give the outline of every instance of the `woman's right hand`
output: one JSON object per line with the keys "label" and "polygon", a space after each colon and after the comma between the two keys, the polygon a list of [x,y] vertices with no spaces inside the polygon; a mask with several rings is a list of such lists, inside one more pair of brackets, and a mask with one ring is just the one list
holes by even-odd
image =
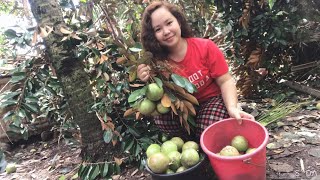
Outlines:
{"label": "woman's right hand", "polygon": [[140,80],[144,82],[148,81],[150,77],[150,70],[151,70],[150,66],[149,66],[145,64],[140,64],[137,68],[137,75]]}

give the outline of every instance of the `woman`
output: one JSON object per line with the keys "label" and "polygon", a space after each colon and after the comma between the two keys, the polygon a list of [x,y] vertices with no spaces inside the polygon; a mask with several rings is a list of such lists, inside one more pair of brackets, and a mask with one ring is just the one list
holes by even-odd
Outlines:
{"label": "woman", "polygon": [[[253,116],[241,110],[237,107],[238,102],[235,81],[229,73],[227,64],[223,54],[220,50],[211,40],[193,37],[184,14],[174,5],[164,1],[153,1],[145,10],[143,14],[142,21],[141,39],[143,47],[147,50],[151,52],[156,60],[167,60],[172,68],[173,72],[187,78],[191,82],[196,86],[198,91],[194,95],[200,103],[196,118],[196,137],[198,140],[203,130],[211,124],[222,119],[230,117],[235,118],[241,123],[241,118],[245,118],[254,120]],[[181,126],[178,118],[172,119],[171,115],[166,115],[156,116],[154,120],[157,126],[164,132],[174,136],[185,136],[186,132]],[[137,69],[137,74],[140,79],[145,82],[149,80],[150,76],[150,67],[144,64],[140,64]]]}

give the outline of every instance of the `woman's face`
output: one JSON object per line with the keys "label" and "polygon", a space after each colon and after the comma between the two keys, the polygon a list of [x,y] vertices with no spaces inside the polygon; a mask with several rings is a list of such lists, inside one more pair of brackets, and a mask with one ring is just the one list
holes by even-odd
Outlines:
{"label": "woman's face", "polygon": [[160,8],[154,11],[151,15],[152,27],[154,31],[156,39],[159,41],[160,45],[165,46],[169,48],[171,47],[175,47],[179,42],[181,38],[181,30],[180,25],[177,19],[164,7],[160,7]]}

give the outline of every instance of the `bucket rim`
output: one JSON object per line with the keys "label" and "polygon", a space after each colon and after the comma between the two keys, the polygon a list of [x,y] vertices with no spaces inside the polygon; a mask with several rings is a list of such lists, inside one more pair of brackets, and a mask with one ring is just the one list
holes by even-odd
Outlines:
{"label": "bucket rim", "polygon": [[253,156],[259,152],[262,151],[263,148],[266,148],[267,143],[269,139],[269,134],[266,128],[263,126],[258,122],[253,120],[242,118],[242,121],[246,121],[250,123],[253,123],[261,127],[265,134],[265,138],[261,144],[256,149],[256,150],[251,153],[237,156],[221,156],[216,154],[212,152],[207,148],[206,147],[203,142],[204,140],[204,136],[212,126],[216,126],[215,125],[220,123],[224,123],[228,121],[238,121],[234,118],[227,118],[229,119],[224,119],[214,123],[207,127],[202,133],[200,139],[200,144],[202,149],[209,157],[213,156],[215,159],[227,161],[242,160],[246,160]]}

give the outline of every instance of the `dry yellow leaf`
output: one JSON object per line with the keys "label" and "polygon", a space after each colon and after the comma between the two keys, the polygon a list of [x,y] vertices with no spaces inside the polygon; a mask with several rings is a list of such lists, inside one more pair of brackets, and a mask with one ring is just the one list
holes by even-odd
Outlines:
{"label": "dry yellow leaf", "polygon": [[186,94],[181,94],[181,96],[185,98],[187,100],[193,104],[198,105],[199,105],[199,103],[197,99],[192,95],[188,93],[184,93]]}
{"label": "dry yellow leaf", "polygon": [[181,94],[183,95],[186,94],[185,90],[179,86],[173,83],[171,84],[173,85],[175,90]]}
{"label": "dry yellow leaf", "polygon": [[195,116],[196,114],[195,108],[194,107],[191,103],[185,100],[183,100],[183,101],[185,105],[189,110],[192,116]]}
{"label": "dry yellow leaf", "polygon": [[120,166],[122,164],[122,160],[118,158],[114,157],[115,161],[116,164]]}
{"label": "dry yellow leaf", "polygon": [[60,28],[60,32],[64,34],[68,34],[68,35],[72,33],[72,32],[62,27]]}
{"label": "dry yellow leaf", "polygon": [[171,100],[167,94],[165,93],[161,99],[161,104],[165,107],[170,107],[171,105]]}
{"label": "dry yellow leaf", "polygon": [[119,57],[116,61],[117,64],[120,65],[124,64],[127,60],[125,57]]}
{"label": "dry yellow leaf", "polygon": [[126,117],[132,115],[134,112],[133,108],[129,108],[131,109],[126,110],[123,116],[124,117]]}
{"label": "dry yellow leaf", "polygon": [[142,118],[142,114],[138,111],[137,113],[136,111],[136,120],[140,120]]}
{"label": "dry yellow leaf", "polygon": [[175,115],[179,115],[178,114],[175,106],[172,102],[171,107],[171,108]]}
{"label": "dry yellow leaf", "polygon": [[164,85],[172,90],[176,90],[175,89],[172,83],[168,82],[164,82]]}

